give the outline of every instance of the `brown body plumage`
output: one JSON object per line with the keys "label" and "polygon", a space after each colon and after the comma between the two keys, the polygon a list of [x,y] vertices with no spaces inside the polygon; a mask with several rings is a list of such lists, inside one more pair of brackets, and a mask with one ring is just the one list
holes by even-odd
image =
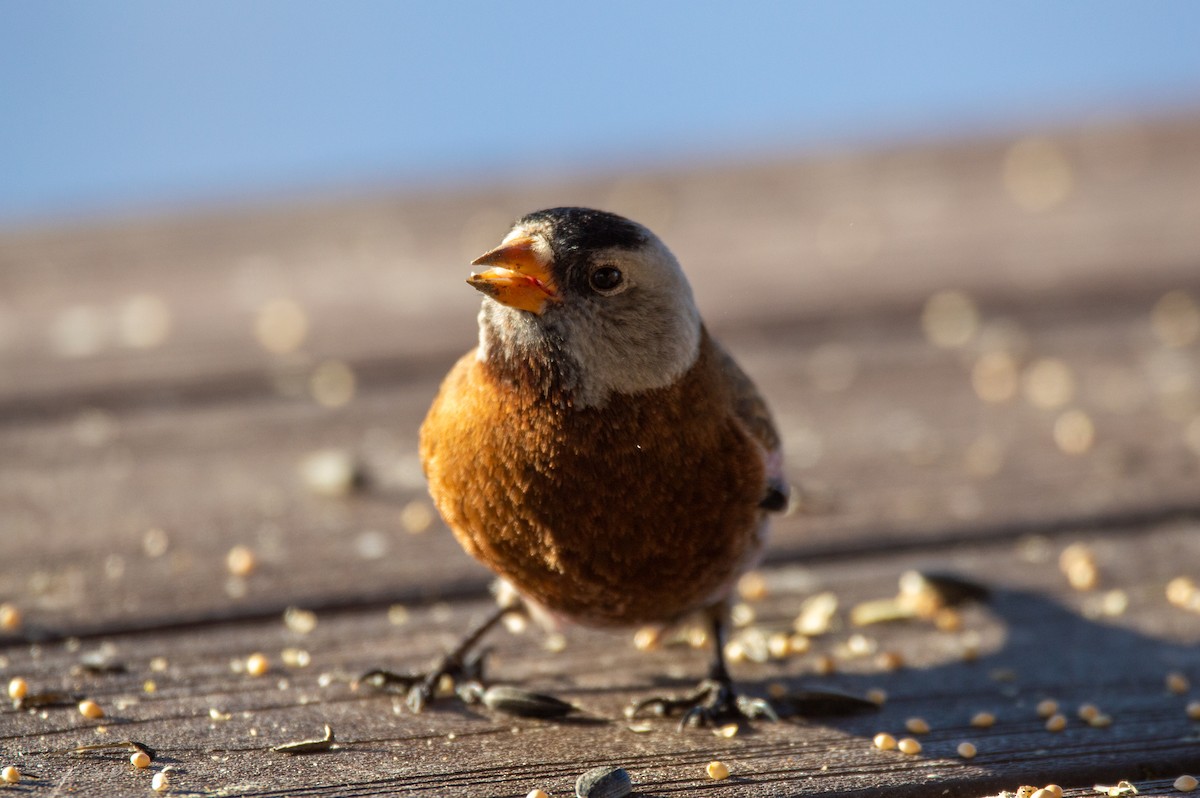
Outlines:
{"label": "brown body plumage", "polygon": [[587,624],[626,624],[669,621],[713,601],[760,551],[765,442],[754,438],[753,419],[737,415],[740,372],[730,374],[729,360],[704,333],[697,362],[675,384],[640,394],[614,396],[604,407],[579,409],[549,399],[539,388],[546,380],[535,374],[507,375],[471,352],[458,362],[444,383],[421,430],[421,455],[436,505],[464,548],[539,606]]}

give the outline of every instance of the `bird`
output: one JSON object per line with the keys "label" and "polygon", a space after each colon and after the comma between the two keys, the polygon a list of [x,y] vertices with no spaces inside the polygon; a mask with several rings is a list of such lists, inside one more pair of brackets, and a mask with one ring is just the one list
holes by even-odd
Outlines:
{"label": "bird", "polygon": [[444,380],[419,431],[419,453],[433,503],[463,549],[497,575],[507,599],[408,693],[409,706],[420,712],[444,674],[461,675],[480,639],[508,612],[523,611],[544,621],[597,627],[670,626],[699,611],[707,617],[713,649],[708,674],[693,694],[642,700],[629,710],[681,715],[691,725],[772,714],[768,703],[736,693],[723,653],[731,591],[741,575],[758,563],[767,540],[768,515],[785,510],[789,496],[779,435],[766,403],[752,381],[706,328],[679,260],[649,228],[611,212],[581,207],[558,207],[533,212],[519,218],[497,246],[474,260],[468,284],[482,293],[477,345],[458,360]]}

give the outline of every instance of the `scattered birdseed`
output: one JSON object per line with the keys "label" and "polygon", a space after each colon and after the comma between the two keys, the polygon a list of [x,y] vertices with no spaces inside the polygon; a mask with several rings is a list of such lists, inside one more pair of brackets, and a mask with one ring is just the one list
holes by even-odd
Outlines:
{"label": "scattered birdseed", "polygon": [[906,737],[897,741],[897,749],[902,753],[910,755],[915,755],[921,752],[922,748],[921,743],[915,739],[910,737]]}
{"label": "scattered birdseed", "polygon": [[294,633],[303,635],[311,633],[316,627],[318,620],[316,613],[312,611],[292,606],[286,609],[283,616],[284,623],[288,630]]}
{"label": "scattered birdseed", "polygon": [[575,793],[578,798],[624,798],[632,793],[632,782],[629,774],[624,768],[616,767],[600,766],[592,769],[579,776],[575,785]]}
{"label": "scattered birdseed", "polygon": [[155,773],[151,782],[151,786],[154,791],[161,792],[166,791],[170,786],[170,779],[166,770]]}
{"label": "scattered birdseed", "polygon": [[135,751],[130,757],[130,762],[135,768],[144,769],[148,767],[151,763],[151,757],[143,751]]}
{"label": "scattered birdseed", "polygon": [[802,603],[799,613],[794,623],[794,631],[809,637],[822,635],[829,631],[838,607],[838,598],[833,592],[823,592],[811,596]]}
{"label": "scattered birdseed", "polygon": [[963,625],[962,614],[953,608],[945,607],[937,611],[934,617],[934,622],[935,626],[939,631],[948,632],[952,632],[959,631]]}
{"label": "scattered birdseed", "polygon": [[164,657],[158,656],[151,659],[148,664],[149,668],[152,672],[165,672],[169,667],[169,661]]}
{"label": "scattered birdseed", "polygon": [[543,790],[539,788],[535,788],[527,794],[526,798],[550,798],[549,794]]}
{"label": "scattered birdseed", "polygon": [[753,607],[746,603],[740,602],[730,607],[730,619],[734,627],[740,628],[748,626],[756,619],[756,613]]}
{"label": "scattered birdseed", "polygon": [[1067,725],[1067,720],[1066,716],[1060,713],[1052,714],[1046,721],[1045,725],[1046,731],[1055,732],[1059,732],[1065,729]]}
{"label": "scattered birdseed", "polygon": [[876,687],[868,689],[865,696],[868,700],[877,705],[882,705],[887,701],[888,695],[884,689]]}
{"label": "scattered birdseed", "polygon": [[927,721],[919,717],[913,717],[905,720],[905,727],[910,733],[917,734],[925,734],[930,731],[930,727]]}
{"label": "scattered birdseed", "polygon": [[730,775],[730,771],[727,765],[720,761],[711,761],[706,766],[706,772],[709,778],[717,781],[726,779]]}
{"label": "scattered birdseed", "polygon": [[1196,778],[1190,775],[1182,775],[1174,781],[1173,785],[1174,789],[1180,792],[1190,792],[1195,790],[1200,783]]}
{"label": "scattered birdseed", "polygon": [[797,633],[789,636],[788,638],[789,652],[794,655],[807,653],[811,647],[811,642],[810,638],[802,634]]}
{"label": "scattered birdseed", "polygon": [[1135,785],[1128,781],[1122,780],[1116,786],[1100,785],[1094,785],[1093,790],[1102,794],[1115,798],[1128,795],[1137,795],[1138,791]]}
{"label": "scattered birdseed", "polygon": [[1084,543],[1074,543],[1064,548],[1059,557],[1059,569],[1066,577],[1072,588],[1081,591],[1094,589],[1098,582],[1098,571],[1094,556],[1091,550]]}
{"label": "scattered birdseed", "polygon": [[638,629],[633,636],[633,646],[639,651],[650,651],[658,648],[661,641],[661,635],[659,627],[647,626]]}
{"label": "scattered birdseed", "polygon": [[732,738],[738,735],[740,728],[739,724],[735,723],[729,723],[716,728],[713,731],[714,735],[723,738]]}
{"label": "scattered birdseed", "polygon": [[103,718],[105,714],[103,708],[93,700],[82,700],[78,705],[78,710],[80,714],[89,719],[98,719]]}
{"label": "scattered birdseed", "polygon": [[1190,577],[1180,576],[1169,581],[1166,587],[1166,597],[1171,604],[1177,607],[1187,609],[1192,602],[1192,598],[1200,592],[1196,584]]}
{"label": "scattered birdseed", "polygon": [[142,687],[143,691],[148,694],[155,693],[157,690],[157,685],[155,681],[150,679],[146,679],[143,683]]}
{"label": "scattered birdseed", "polygon": [[992,712],[982,711],[977,713],[970,719],[970,725],[979,728],[988,728],[993,726],[996,721],[996,717]]}
{"label": "scattered birdseed", "polygon": [[852,608],[850,614],[850,623],[855,626],[863,626],[907,620],[916,617],[915,609],[909,603],[900,601],[895,598],[885,598],[861,602]]}
{"label": "scattered birdseed", "polygon": [[1087,721],[1089,725],[1094,728],[1106,728],[1112,725],[1113,720],[1111,716],[1103,713],[1091,718]]}
{"label": "scattered birdseed", "polygon": [[1095,704],[1085,703],[1080,706],[1077,711],[1078,717],[1084,721],[1089,722],[1093,719],[1101,714],[1100,710]]}
{"label": "scattered birdseed", "polygon": [[229,573],[234,576],[245,577],[253,573],[257,566],[257,558],[253,550],[244,545],[236,545],[227,552],[226,559],[226,566]]}
{"label": "scattered birdseed", "polygon": [[529,691],[509,685],[493,685],[485,690],[481,697],[482,703],[490,709],[520,717],[543,718],[554,718],[563,717],[577,711],[577,706],[553,696]]}
{"label": "scattered birdseed", "polygon": [[361,471],[353,456],[347,451],[339,449],[327,449],[311,453],[302,459],[299,466],[300,475],[305,485],[311,493],[322,496],[338,498],[347,496],[363,485],[365,480]]}
{"label": "scattered birdseed", "polygon": [[873,739],[873,743],[875,747],[881,750],[894,750],[897,746],[897,740],[893,735],[882,732],[875,735]]}
{"label": "scattered birdseed", "polygon": [[1036,711],[1039,717],[1044,718],[1048,718],[1058,712],[1059,706],[1057,701],[1050,699],[1045,699],[1037,704]]}
{"label": "scattered birdseed", "polygon": [[904,658],[902,654],[896,651],[885,651],[879,653],[875,660],[877,666],[881,669],[887,671],[894,671],[903,667],[904,663]]}
{"label": "scattered birdseed", "polygon": [[333,729],[329,724],[324,724],[324,737],[291,742],[275,746],[270,749],[275,752],[293,755],[322,752],[330,750],[336,741]]}
{"label": "scattered birdseed", "polygon": [[1200,720],[1200,701],[1192,701],[1187,704],[1185,711],[1189,719],[1196,720]]}
{"label": "scattered birdseed", "polygon": [[1044,790],[1048,792],[1051,798],[1063,798],[1063,794],[1064,792],[1062,787],[1056,784],[1049,784],[1042,788]]}
{"label": "scattered birdseed", "polygon": [[4,767],[0,774],[0,779],[9,784],[15,784],[20,782],[21,774],[17,767],[11,765]]}
{"label": "scattered birdseed", "polygon": [[813,662],[813,672],[818,675],[830,675],[836,672],[837,666],[835,659],[830,655],[826,653],[817,656]]}
{"label": "scattered birdseed", "polygon": [[405,530],[411,534],[419,534],[428,530],[434,521],[434,514],[428,503],[423,500],[413,500],[405,505],[400,514],[401,523]]}
{"label": "scattered birdseed", "polygon": [[291,647],[281,650],[281,659],[285,666],[292,668],[304,668],[309,666],[311,662],[311,656],[307,650]]}
{"label": "scattered birdseed", "polygon": [[1178,671],[1174,671],[1167,674],[1165,678],[1165,685],[1169,692],[1176,694],[1184,694],[1188,692],[1190,688],[1190,682],[1186,675]]}
{"label": "scattered birdseed", "polygon": [[767,639],[767,646],[768,652],[773,659],[785,659],[791,652],[791,648],[788,634],[781,632],[777,632],[769,635]]}
{"label": "scattered birdseed", "polygon": [[768,594],[767,583],[762,573],[758,571],[748,571],[739,578],[737,585],[737,590],[739,595],[744,601],[755,602],[763,600]]}
{"label": "scattered birdseed", "polygon": [[1053,793],[1045,788],[1041,788],[1033,792],[1030,796],[1030,798],[1054,798],[1054,793]]}
{"label": "scattered birdseed", "polygon": [[261,653],[257,652],[250,655],[245,661],[245,672],[252,677],[259,677],[265,675],[270,669],[270,662],[267,656]]}
{"label": "scattered birdseed", "polygon": [[28,694],[28,685],[26,680],[21,677],[14,677],[8,682],[7,690],[9,697],[15,701],[22,699]]}
{"label": "scattered birdseed", "polygon": [[956,751],[961,758],[968,759],[974,758],[977,753],[977,749],[975,745],[970,742],[963,741],[957,746]]}
{"label": "scattered birdseed", "polygon": [[0,603],[0,630],[9,631],[14,631],[20,628],[22,624],[22,616],[21,612],[17,606],[10,602]]}

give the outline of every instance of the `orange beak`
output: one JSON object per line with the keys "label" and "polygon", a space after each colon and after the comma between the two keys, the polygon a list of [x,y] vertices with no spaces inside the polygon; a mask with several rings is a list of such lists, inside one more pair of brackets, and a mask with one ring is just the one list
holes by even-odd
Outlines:
{"label": "orange beak", "polygon": [[474,260],[471,264],[493,267],[479,273],[473,273],[467,280],[468,284],[500,303],[508,306],[541,315],[548,302],[560,300],[547,262],[534,248],[535,240],[528,237],[520,237],[505,243]]}

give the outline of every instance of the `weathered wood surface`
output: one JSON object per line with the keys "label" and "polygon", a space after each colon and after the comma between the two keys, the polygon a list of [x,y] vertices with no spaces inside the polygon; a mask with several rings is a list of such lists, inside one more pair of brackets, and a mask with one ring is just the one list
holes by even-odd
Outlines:
{"label": "weathered wood surface", "polygon": [[[1164,675],[1179,670],[1200,685],[1200,615],[1167,605],[1166,581],[1200,573],[1200,343],[1167,346],[1151,325],[1152,308],[1170,290],[1200,291],[1200,121],[1062,131],[1045,145],[996,141],[463,194],[176,218],[0,235],[0,596],[23,609],[23,630],[2,639],[0,677],[24,675],[34,688],[86,692],[110,709],[110,719],[91,723],[70,709],[0,714],[0,758],[23,768],[33,791],[143,793],[150,775],[131,772],[123,754],[64,754],[77,744],[134,738],[156,747],[182,793],[522,795],[535,786],[566,795],[575,776],[595,763],[625,764],[645,794],[981,794],[1051,781],[1078,788],[1129,777],[1145,788],[1200,766],[1200,733],[1183,708],[1200,694],[1168,695]],[[863,630],[909,664],[895,673],[844,652],[849,627],[815,640],[812,654],[736,670],[753,693],[775,682],[885,688],[891,697],[878,714],[761,725],[733,739],[675,732],[666,720],[639,735],[620,722],[554,724],[438,708],[418,717],[394,712],[390,697],[352,692],[342,678],[378,664],[419,668],[486,607],[486,576],[437,524],[421,534],[404,531],[401,510],[424,496],[415,451],[416,426],[444,370],[472,341],[476,299],[461,281],[468,258],[488,247],[523,210],[565,203],[609,206],[655,226],[687,266],[707,318],[772,400],[806,509],[779,521],[756,625],[785,629],[805,596],[829,588],[848,605],[894,593],[897,575],[912,565],[953,569],[996,587],[992,602],[967,610],[964,629],[982,636],[982,658],[962,663],[961,637],[914,622]],[[684,649],[637,653],[625,636],[571,630],[564,652],[546,652],[538,635],[496,635],[495,677],[554,692],[607,719],[662,684],[679,690],[703,670],[703,655]],[[1007,401],[983,402],[972,385],[973,367],[986,351],[1009,351],[1027,381],[1039,358],[1059,358],[1074,376],[1072,397],[1049,409],[1018,391]],[[963,348],[930,346],[919,322],[926,297],[946,287],[965,290],[979,308],[980,327]],[[327,446],[348,450],[364,465],[369,487],[345,500],[313,496],[296,474],[304,455]],[[275,298],[291,298],[307,313],[308,333],[297,352],[273,356],[254,340],[256,313]],[[317,362],[344,361],[358,378],[353,401],[333,409],[313,403],[306,384]],[[1087,700],[1114,716],[1111,728],[1045,732],[1032,704],[1052,696],[1070,713]],[[1101,563],[1098,589],[1072,591],[1053,561],[1065,544],[1086,541]],[[871,749],[875,731],[899,732],[912,714],[934,726],[917,758]],[[1094,443],[1075,455],[1057,445],[1053,429],[1067,410],[1083,411],[1094,426]],[[317,735],[330,722],[343,746],[333,753],[288,759],[266,747]],[[134,295],[152,295],[170,314],[166,336],[144,347]],[[71,664],[103,645],[130,668],[124,675],[71,676]],[[245,580],[228,577],[224,554],[237,543],[255,549],[260,567]],[[292,604],[319,610],[320,624],[306,637],[285,630],[279,614]],[[229,662],[263,650],[276,668],[261,680],[231,672]],[[734,779],[707,784],[702,765],[715,757],[730,763]],[[287,670],[278,659],[282,647],[305,648],[312,664]],[[1104,616],[1104,596],[1118,589],[1129,599],[1125,613]],[[996,711],[998,724],[984,731],[966,724],[974,709]],[[814,657],[834,652],[839,674],[813,676]],[[389,625],[387,606],[407,604],[409,623]],[[953,754],[964,738],[980,747],[971,763]],[[169,670],[150,673],[152,656],[166,657]]]}

